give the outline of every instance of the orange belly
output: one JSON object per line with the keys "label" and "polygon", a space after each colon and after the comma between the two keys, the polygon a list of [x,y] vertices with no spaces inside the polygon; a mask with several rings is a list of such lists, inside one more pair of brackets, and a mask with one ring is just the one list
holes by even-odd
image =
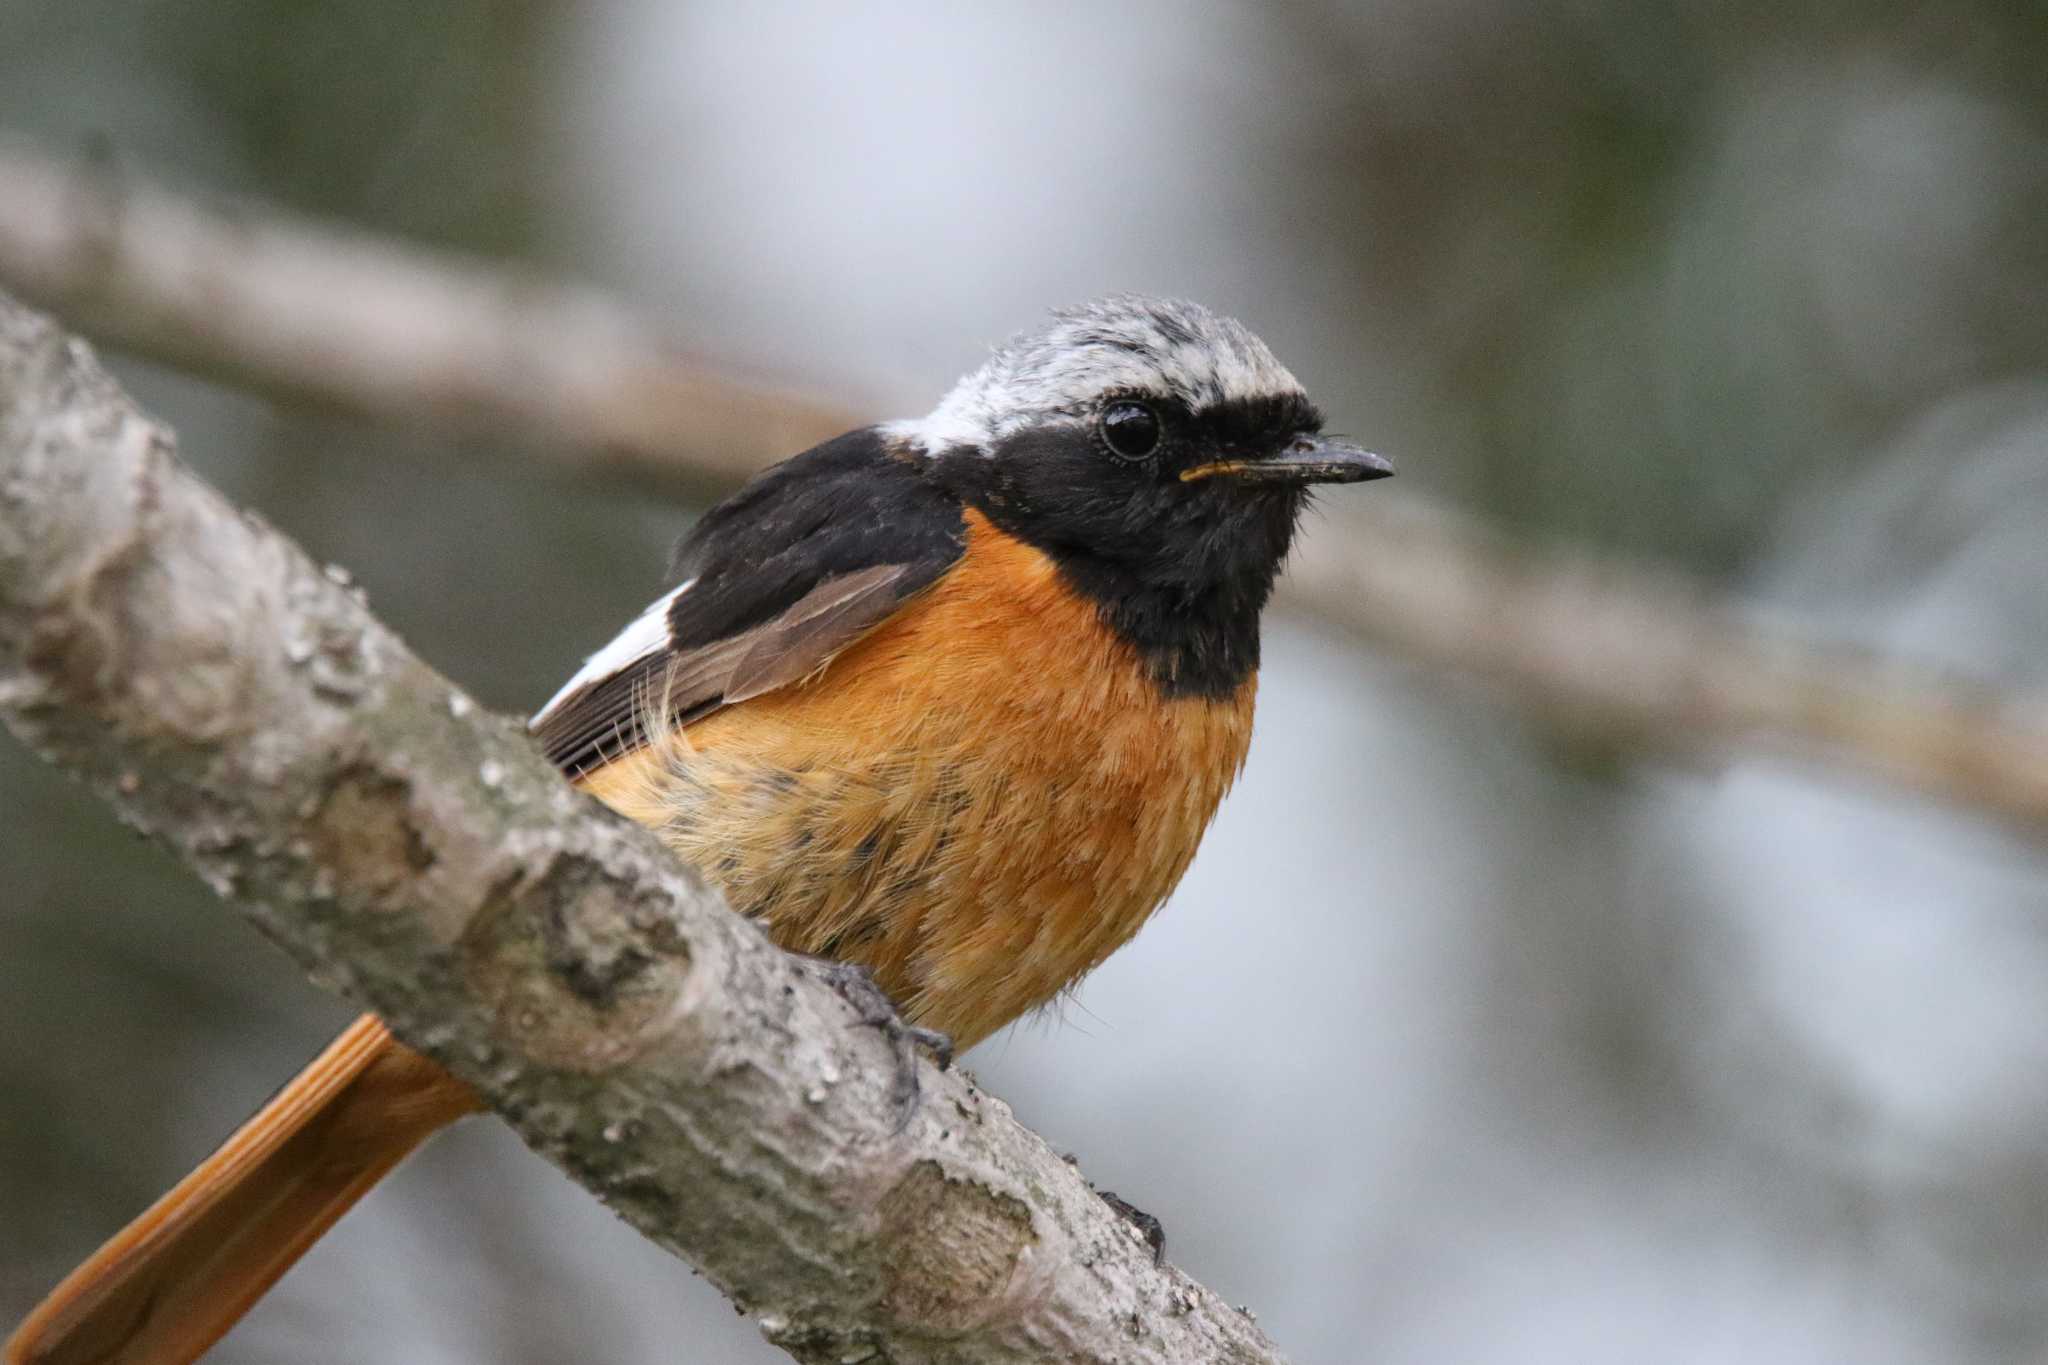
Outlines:
{"label": "orange belly", "polygon": [[1224,701],[1162,698],[1132,649],[1102,625],[1094,607],[1063,586],[1050,559],[970,513],[968,553],[938,584],[804,682],[723,709],[583,778],[584,788],[651,828],[787,949],[867,964],[909,1019],[950,1033],[963,1048],[1054,997],[1132,936],[1178,882],[1250,743],[1255,677]]}

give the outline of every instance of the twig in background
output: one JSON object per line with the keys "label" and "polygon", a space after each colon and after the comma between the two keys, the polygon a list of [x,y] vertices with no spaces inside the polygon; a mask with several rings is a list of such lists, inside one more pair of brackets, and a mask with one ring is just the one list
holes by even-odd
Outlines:
{"label": "twig in background", "polygon": [[322,230],[244,206],[215,208],[151,187],[99,162],[59,163],[0,141],[0,284],[105,342],[166,363],[383,420],[415,421],[518,441],[580,466],[646,479],[696,493],[737,483],[766,464],[859,423],[847,410],[696,362],[600,292],[547,282],[484,262],[391,245],[364,234]]}
{"label": "twig in background", "polygon": [[[850,409],[730,375],[690,358],[604,294],[541,283],[487,263],[299,224],[254,208],[213,209],[105,170],[0,145],[0,281],[111,343],[158,360],[320,400],[376,420],[418,420],[510,438],[571,469],[611,473],[691,497],[731,486],[763,465],[867,419]],[[1540,723],[1570,734],[1681,754],[1748,748],[1842,766],[1998,816],[2036,832],[2048,830],[2048,720],[1986,689],[1859,653],[1759,631],[1674,578],[1609,559],[1529,552],[1415,496],[1380,490],[1306,539],[1279,600],[1428,667],[1480,674]]]}
{"label": "twig in background", "polygon": [[1290,600],[1395,655],[1431,668],[1478,675],[1545,725],[1575,739],[1702,758],[1746,749],[1842,766],[1986,812],[2038,835],[2048,830],[2048,709],[1868,651],[1820,644],[1752,625],[1681,578],[1564,551],[1543,551],[1491,535],[1467,520],[1411,500],[1384,500],[1355,519],[1370,558],[1324,538],[1310,541],[1289,567]]}

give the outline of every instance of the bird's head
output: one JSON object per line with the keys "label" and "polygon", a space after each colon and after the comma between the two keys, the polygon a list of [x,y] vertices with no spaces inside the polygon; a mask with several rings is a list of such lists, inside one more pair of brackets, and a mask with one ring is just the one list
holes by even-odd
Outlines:
{"label": "bird's head", "polygon": [[1322,432],[1323,418],[1294,377],[1244,325],[1185,301],[1118,295],[1054,313],[1048,325],[1009,341],[953,388],[927,418],[891,424],[888,433],[931,464],[934,475],[1002,529],[1044,550],[1146,656],[1164,687],[1176,694],[1217,695],[1240,684],[1257,665],[1257,621],[1313,485],[1376,479],[1394,472],[1385,459]]}

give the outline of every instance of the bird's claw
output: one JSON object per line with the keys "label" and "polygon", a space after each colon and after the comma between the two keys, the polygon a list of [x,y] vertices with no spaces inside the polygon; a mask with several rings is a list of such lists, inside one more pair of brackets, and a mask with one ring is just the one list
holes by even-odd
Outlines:
{"label": "bird's claw", "polygon": [[895,1049],[897,1064],[891,1098],[897,1112],[896,1132],[902,1132],[917,1111],[921,1096],[916,1053],[920,1047],[929,1051],[941,1072],[951,1067],[955,1048],[950,1036],[940,1031],[907,1023],[866,966],[815,957],[810,962],[820,977],[855,1010],[860,1024],[879,1029]]}
{"label": "bird's claw", "polygon": [[1163,1225],[1157,1217],[1137,1207],[1110,1191],[1096,1190],[1097,1195],[1117,1214],[1137,1231],[1151,1251],[1155,1265],[1162,1264],[1164,1259],[1165,1233]]}

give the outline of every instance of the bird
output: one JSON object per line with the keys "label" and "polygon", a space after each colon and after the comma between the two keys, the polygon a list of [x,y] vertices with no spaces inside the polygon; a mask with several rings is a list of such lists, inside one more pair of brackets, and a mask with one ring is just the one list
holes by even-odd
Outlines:
{"label": "bird", "polygon": [[[784,949],[813,958],[867,1020],[945,1058],[1061,996],[1136,932],[1173,891],[1249,752],[1260,657],[1260,619],[1315,487],[1391,475],[1389,461],[1330,433],[1301,384],[1245,325],[1189,301],[1119,294],[1061,310],[996,348],[924,417],[858,428],[767,469],[703,515],[678,544],[665,591],[577,671],[528,723],[544,754],[580,789],[651,830]],[[428,1136],[482,1106],[470,1087],[363,1015],[207,1160],[56,1287],[7,1342],[6,1365],[176,1365],[203,1355],[339,1216]]]}

